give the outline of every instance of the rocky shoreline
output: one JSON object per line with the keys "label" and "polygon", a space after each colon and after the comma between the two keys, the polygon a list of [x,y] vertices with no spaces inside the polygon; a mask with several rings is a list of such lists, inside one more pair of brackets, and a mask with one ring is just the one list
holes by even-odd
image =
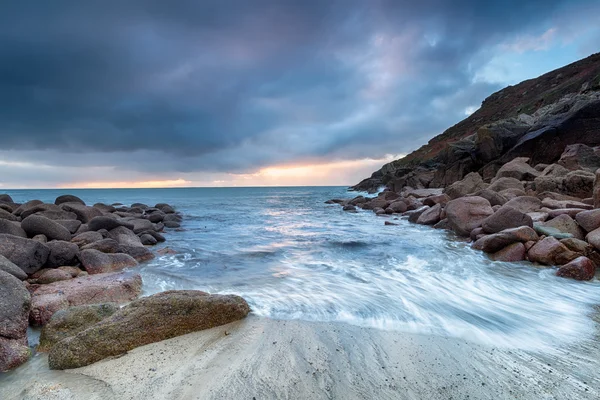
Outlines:
{"label": "rocky shoreline", "polygon": [[473,248],[488,253],[492,260],[512,262],[529,261],[538,265],[558,267],[555,275],[578,280],[592,280],[600,263],[600,147],[592,148],[583,144],[574,144],[566,147],[557,163],[531,166],[529,158],[517,157],[500,167],[495,176],[487,181],[477,172],[469,173],[462,179],[444,188],[415,189],[405,185],[399,193],[387,188],[376,197],[358,196],[349,200],[332,199],[326,203],[341,205],[346,212],[356,212],[358,208],[373,211],[377,216],[392,217],[384,225],[396,225],[392,220],[402,218],[414,223],[451,231],[458,236],[471,240]]}
{"label": "rocky shoreline", "polygon": [[[19,205],[6,193],[0,196],[0,372],[12,369],[26,362],[32,356],[26,332],[29,326],[42,327],[42,346],[37,350],[50,352],[50,363],[53,368],[71,368],[88,364],[126,351],[141,345],[244,318],[249,311],[247,303],[237,296],[217,296],[197,291],[172,291],[137,300],[142,291],[142,279],[140,274],[130,269],[156,257],[151,247],[166,240],[164,233],[172,229],[180,229],[183,216],[169,204],[159,203],[153,206],[137,203],[126,206],[119,203],[110,205],[99,203],[90,206],[74,195],[61,195],[51,205],[35,199]],[[87,329],[95,329],[104,332],[95,336]],[[114,333],[106,335],[109,324]],[[171,251],[167,248],[156,251],[160,253]]]}

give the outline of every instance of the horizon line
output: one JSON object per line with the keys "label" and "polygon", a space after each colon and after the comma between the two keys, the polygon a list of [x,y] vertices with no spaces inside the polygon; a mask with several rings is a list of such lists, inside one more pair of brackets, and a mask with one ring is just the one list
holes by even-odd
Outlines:
{"label": "horizon line", "polygon": [[94,188],[86,187],[76,187],[36,188],[0,188],[0,191],[35,190],[128,190],[151,189],[212,189],[225,188],[229,189],[234,188],[282,188],[317,187],[346,187],[350,188],[354,185],[255,185],[257,186],[249,185],[247,186],[181,186],[159,187],[135,187],[131,188],[123,187],[92,187]]}

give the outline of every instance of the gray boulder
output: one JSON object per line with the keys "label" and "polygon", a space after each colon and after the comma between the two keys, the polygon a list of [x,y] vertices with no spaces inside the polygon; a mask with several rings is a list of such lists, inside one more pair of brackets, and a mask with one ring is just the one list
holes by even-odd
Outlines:
{"label": "gray boulder", "polygon": [[105,229],[108,231],[118,227],[123,226],[131,230],[134,228],[134,224],[126,221],[118,220],[118,219],[106,216],[97,216],[88,222],[88,227],[90,231],[97,231],[101,229]]}
{"label": "gray boulder", "polygon": [[496,178],[514,178],[520,181],[531,181],[540,175],[540,172],[531,167],[528,163],[530,158],[523,157],[519,157],[503,165],[496,174]]}
{"label": "gray boulder", "polygon": [[21,227],[19,222],[12,222],[8,220],[0,219],[0,234],[7,234],[20,237],[27,238],[27,234]]}
{"label": "gray boulder", "polygon": [[138,262],[132,257],[126,254],[120,253],[104,253],[97,250],[90,249],[81,251],[79,257],[84,269],[90,274],[97,274],[111,272],[117,272],[129,267],[133,267],[138,265]]}
{"label": "gray boulder", "polygon": [[598,169],[595,174],[595,177],[593,189],[593,203],[595,208],[600,208],[600,169]]}
{"label": "gray boulder", "polygon": [[499,193],[505,190],[512,189],[517,189],[523,192],[524,188],[522,182],[517,179],[508,177],[503,177],[494,180],[488,188],[488,189]]}
{"label": "gray boulder", "polygon": [[18,219],[17,217],[10,212],[7,211],[3,209],[0,209],[0,219],[2,219],[10,221],[17,221]]}
{"label": "gray boulder", "polygon": [[12,275],[21,280],[27,279],[27,274],[20,268],[12,262],[2,255],[0,255],[0,270],[8,273]]}
{"label": "gray boulder", "polygon": [[519,197],[516,197],[508,201],[503,207],[510,207],[523,213],[527,213],[536,212],[540,210],[542,206],[542,202],[538,198],[530,196],[523,196]]}
{"label": "gray boulder", "polygon": [[66,194],[68,195],[64,195],[58,196],[55,200],[55,205],[59,205],[65,203],[76,203],[86,206],[85,202],[78,197],[73,195],[70,195]]}
{"label": "gray boulder", "polygon": [[156,245],[158,242],[152,235],[145,233],[139,236],[141,241],[143,245]]}
{"label": "gray boulder", "polygon": [[71,234],[67,228],[54,221],[44,217],[36,215],[30,215],[21,222],[22,229],[31,237],[39,234],[43,234],[50,240],[54,240],[71,241]]}
{"label": "gray boulder", "polygon": [[118,242],[113,239],[107,238],[87,244],[81,247],[81,250],[87,250],[91,249],[100,251],[104,253],[117,253],[121,251],[121,248]]}
{"label": "gray boulder", "polygon": [[0,202],[13,203],[15,203],[14,202],[11,196],[7,194],[0,194]]}
{"label": "gray boulder", "polygon": [[47,261],[45,265],[50,268],[54,268],[62,266],[72,266],[78,264],[79,248],[77,244],[65,241],[55,241],[46,242],[46,246],[51,250]]}
{"label": "gray boulder", "polygon": [[515,228],[522,226],[527,226],[533,228],[533,221],[531,217],[509,206],[504,206],[483,221],[482,226],[485,233],[496,233],[506,229]]}
{"label": "gray boulder", "polygon": [[579,198],[585,198],[592,197],[593,193],[595,174],[588,171],[579,170],[570,172],[565,178],[564,183],[564,190],[566,194]]}
{"label": "gray boulder", "polygon": [[46,262],[50,253],[50,249],[45,245],[36,241],[11,235],[4,234],[0,234],[0,254],[8,259],[28,274],[32,274],[41,268]]}
{"label": "gray boulder", "polygon": [[126,227],[120,226],[109,231],[108,237],[116,241],[120,244],[126,246],[136,246],[143,247],[139,237],[132,231]]}
{"label": "gray boulder", "polygon": [[79,234],[72,238],[71,241],[76,244],[80,247],[102,240],[104,238],[102,234],[98,232],[92,231],[88,231]]}
{"label": "gray boulder", "polygon": [[96,208],[83,205],[79,203],[68,202],[66,203],[62,203],[60,206],[63,210],[75,213],[77,215],[77,219],[81,221],[82,223],[87,224],[92,218],[99,216],[103,216],[102,211]]}
{"label": "gray boulder", "polygon": [[66,228],[72,234],[74,234],[79,229],[82,224],[81,221],[75,219],[71,219],[65,220],[60,219],[54,221]]}
{"label": "gray boulder", "polygon": [[470,197],[464,197],[450,201],[446,206],[445,211],[448,224],[454,232],[461,236],[469,237],[472,230],[480,226],[485,219],[494,213],[494,212],[488,200],[481,197],[474,196]]}
{"label": "gray boulder", "polygon": [[29,292],[21,281],[12,275],[4,271],[0,271],[0,372],[14,368],[22,364],[28,360],[30,353],[28,346],[27,337],[28,317],[31,305],[31,297]]}
{"label": "gray boulder", "polygon": [[446,188],[444,192],[446,194],[452,199],[457,199],[487,188],[489,185],[485,183],[480,175],[476,172],[471,172],[465,176],[462,180],[455,182],[451,185]]}

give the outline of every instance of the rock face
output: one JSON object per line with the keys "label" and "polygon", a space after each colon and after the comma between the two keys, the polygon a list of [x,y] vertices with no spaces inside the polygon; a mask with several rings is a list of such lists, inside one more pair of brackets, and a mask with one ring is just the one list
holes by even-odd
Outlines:
{"label": "rock face", "polygon": [[50,249],[43,244],[36,241],[6,234],[0,234],[0,254],[8,259],[28,274],[32,274],[41,268],[46,262],[50,253]]}
{"label": "rock face", "polygon": [[81,251],[79,257],[84,268],[89,274],[96,274],[120,271],[128,267],[133,267],[138,265],[138,262],[132,257],[126,254],[120,253],[110,254],[112,253],[104,253],[97,250],[90,249]]}
{"label": "rock face", "polygon": [[8,273],[0,270],[0,371],[5,371],[21,364],[29,359],[29,349],[27,345],[27,335],[28,317],[31,304],[31,298],[29,292],[20,280]]}
{"label": "rock face", "polygon": [[102,304],[95,304],[71,307],[67,309],[56,312],[47,324],[43,328],[40,337],[40,342],[37,351],[48,352],[55,344],[64,339],[75,335],[112,315],[119,309],[119,305],[115,303],[104,303]]}
{"label": "rock face", "polygon": [[558,269],[556,275],[562,277],[571,278],[577,280],[589,280],[593,279],[595,275],[596,267],[594,263],[587,257],[582,256],[577,258]]}
{"label": "rock face", "polygon": [[481,197],[474,196],[470,197],[464,197],[450,201],[445,208],[448,224],[454,232],[461,236],[468,237],[473,229],[480,227],[485,219],[494,213],[489,201]]}
{"label": "rock face", "polygon": [[39,234],[43,234],[50,240],[56,240],[71,241],[71,234],[69,230],[60,224],[54,221],[44,217],[36,215],[31,215],[24,219],[21,224],[22,229],[31,237]]}
{"label": "rock face", "polygon": [[49,354],[49,365],[51,369],[67,369],[88,365],[108,357],[118,355],[140,346],[196,331],[211,328],[244,318],[250,311],[249,306],[242,297],[231,295],[212,295],[197,291],[168,291],[137,300],[121,309],[111,316],[74,336],[65,339],[55,344]]}
{"label": "rock face", "polygon": [[46,324],[55,312],[72,306],[108,302],[124,303],[132,300],[140,296],[142,282],[141,275],[125,272],[84,276],[31,288],[32,300],[32,305],[29,319],[31,324],[40,326]]}

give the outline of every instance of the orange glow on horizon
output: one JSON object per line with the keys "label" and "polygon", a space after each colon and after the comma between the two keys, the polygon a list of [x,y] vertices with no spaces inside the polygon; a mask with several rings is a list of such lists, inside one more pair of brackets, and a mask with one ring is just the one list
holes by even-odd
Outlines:
{"label": "orange glow on horizon", "polygon": [[192,182],[181,179],[174,180],[137,181],[131,181],[107,182],[103,181],[97,182],[74,183],[61,186],[61,188],[69,188],[73,189],[78,188],[87,188],[91,189],[102,188],[157,188],[180,187],[189,186]]}

